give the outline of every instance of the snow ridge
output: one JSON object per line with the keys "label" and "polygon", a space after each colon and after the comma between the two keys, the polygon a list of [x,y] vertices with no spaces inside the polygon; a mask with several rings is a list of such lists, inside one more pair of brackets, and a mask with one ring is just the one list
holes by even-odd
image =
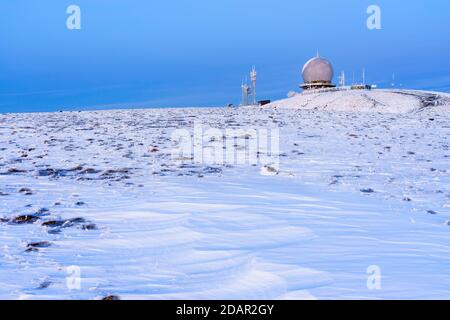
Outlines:
{"label": "snow ridge", "polygon": [[276,101],[264,107],[271,108],[295,108],[351,112],[369,112],[398,113],[419,112],[428,108],[438,108],[444,113],[449,114],[450,104],[450,95],[443,93],[430,92],[424,91],[402,90],[329,90],[309,92],[304,92],[287,99]]}

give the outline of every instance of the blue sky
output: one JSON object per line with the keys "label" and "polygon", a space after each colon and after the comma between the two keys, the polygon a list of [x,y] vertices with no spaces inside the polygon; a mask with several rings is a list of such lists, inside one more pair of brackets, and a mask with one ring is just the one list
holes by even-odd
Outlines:
{"label": "blue sky", "polygon": [[[189,0],[161,1],[135,0],[38,0],[2,0],[0,6],[0,112],[41,111],[129,107],[218,106],[230,103],[239,104],[241,80],[255,64],[259,72],[258,87],[259,98],[275,99],[285,97],[288,91],[297,89],[301,82],[300,71],[304,63],[319,50],[321,55],[331,60],[337,73],[344,69],[351,80],[354,71],[358,79],[364,66],[368,81],[382,87],[390,86],[393,72],[397,75],[396,85],[411,88],[450,91],[450,2],[442,0],[382,1],[349,0],[343,1],[317,0],[311,2],[296,0],[225,0],[219,1]],[[366,27],[367,7],[372,4],[380,6],[382,14],[382,30],[370,30]],[[66,8],[74,3],[81,8],[81,30],[68,30],[66,26]]]}

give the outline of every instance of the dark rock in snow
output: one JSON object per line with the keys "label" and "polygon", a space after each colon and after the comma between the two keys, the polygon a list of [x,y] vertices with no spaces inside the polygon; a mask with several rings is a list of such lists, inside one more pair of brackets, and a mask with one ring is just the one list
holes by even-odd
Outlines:
{"label": "dark rock in snow", "polygon": [[26,246],[29,248],[46,248],[52,245],[51,244],[51,243],[47,241],[43,241],[39,242],[36,242],[30,243]]}
{"label": "dark rock in snow", "polygon": [[120,297],[116,295],[111,295],[107,296],[103,298],[102,299],[102,300],[107,301],[116,301],[120,300]]}
{"label": "dark rock in snow", "polygon": [[79,173],[82,174],[95,174],[100,172],[102,171],[91,168],[87,168],[83,170]]}
{"label": "dark rock in snow", "polygon": [[2,173],[5,174],[9,174],[24,173],[28,171],[26,170],[13,168],[9,168],[6,173]]}
{"label": "dark rock in snow", "polygon": [[40,284],[37,289],[41,289],[40,290],[48,288],[52,283],[51,281],[47,280],[45,281],[44,281],[41,283]]}
{"label": "dark rock in snow", "polygon": [[64,220],[49,220],[51,221],[46,221],[42,223],[42,226],[53,228],[65,226],[63,225],[68,221]]}
{"label": "dark rock in snow", "polygon": [[375,193],[375,191],[371,188],[367,188],[365,189],[361,189],[359,190],[363,193]]}
{"label": "dark rock in snow", "polygon": [[87,221],[83,218],[73,218],[64,220],[63,219],[57,220],[49,220],[42,223],[42,226],[46,227],[50,229],[48,232],[51,234],[57,234],[61,232],[61,229],[68,228],[72,227],[76,225],[86,223]]}
{"label": "dark rock in snow", "polygon": [[68,222],[77,224],[81,223],[85,223],[87,221],[83,218],[72,218],[67,220]]}
{"label": "dark rock in snow", "polygon": [[12,224],[30,224],[35,222],[39,220],[39,219],[40,218],[35,215],[21,215],[11,219],[9,222]]}
{"label": "dark rock in snow", "polygon": [[87,224],[82,225],[82,229],[87,231],[96,230],[97,230],[97,226],[95,224],[91,223]]}
{"label": "dark rock in snow", "polygon": [[33,191],[31,189],[27,188],[20,188],[18,192],[25,195],[32,195],[33,193]]}

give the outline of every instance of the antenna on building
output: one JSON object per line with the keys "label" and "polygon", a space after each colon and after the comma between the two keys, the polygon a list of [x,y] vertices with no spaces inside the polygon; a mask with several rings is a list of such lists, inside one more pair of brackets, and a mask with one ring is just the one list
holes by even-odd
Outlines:
{"label": "antenna on building", "polygon": [[255,66],[253,66],[251,73],[250,71],[250,76],[252,84],[252,88],[253,104],[255,106],[257,105],[256,92],[256,88],[257,74]]}
{"label": "antenna on building", "polygon": [[362,84],[365,85],[366,84],[365,77],[365,68],[363,68],[362,75],[362,82],[363,80]]}
{"label": "antenna on building", "polygon": [[393,73],[392,78],[392,87],[396,86],[395,85],[395,73]]}

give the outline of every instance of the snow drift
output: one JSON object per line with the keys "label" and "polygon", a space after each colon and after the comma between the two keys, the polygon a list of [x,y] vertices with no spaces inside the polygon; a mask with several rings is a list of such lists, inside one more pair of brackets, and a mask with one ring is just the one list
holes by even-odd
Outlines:
{"label": "snow drift", "polygon": [[363,112],[404,113],[420,111],[426,108],[433,108],[438,107],[445,113],[449,114],[450,102],[450,95],[443,93],[422,91],[402,90],[331,90],[321,91],[318,90],[310,92],[303,92],[287,99],[276,101],[265,107],[286,108],[295,108],[350,112],[354,111]]}

